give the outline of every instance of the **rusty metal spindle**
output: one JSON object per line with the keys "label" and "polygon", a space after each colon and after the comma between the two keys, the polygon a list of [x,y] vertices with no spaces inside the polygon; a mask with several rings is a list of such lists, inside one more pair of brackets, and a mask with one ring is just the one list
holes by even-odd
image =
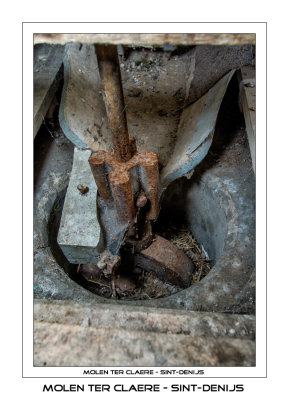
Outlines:
{"label": "rusty metal spindle", "polygon": [[117,51],[117,47],[112,45],[101,45],[95,44],[95,50],[98,61],[99,71],[101,79],[106,110],[109,125],[112,137],[112,142],[115,155],[118,161],[125,162],[129,160],[132,156],[130,147],[126,116],[121,77]]}
{"label": "rusty metal spindle", "polygon": [[[153,235],[151,222],[157,219],[159,211],[158,199],[159,193],[159,180],[158,159],[156,154],[151,152],[139,153],[137,151],[135,139],[128,135],[126,116],[119,64],[116,46],[95,45],[107,116],[112,138],[113,151],[107,152],[100,150],[92,153],[89,159],[90,166],[101,197],[105,200],[113,199],[119,222],[127,225],[127,232],[125,238],[126,252],[136,266],[140,266],[145,270],[152,272],[164,280],[182,287],[189,287],[194,267],[190,259],[174,245],[162,237]],[[118,265],[119,260],[112,265],[114,269],[110,268],[110,262],[106,260],[104,265],[109,267],[106,271],[109,275],[113,275]],[[140,208],[145,207],[148,202],[149,208],[144,210],[145,214],[138,219]],[[132,185],[134,179],[138,179],[137,185]],[[130,171],[137,170],[137,176]]]}

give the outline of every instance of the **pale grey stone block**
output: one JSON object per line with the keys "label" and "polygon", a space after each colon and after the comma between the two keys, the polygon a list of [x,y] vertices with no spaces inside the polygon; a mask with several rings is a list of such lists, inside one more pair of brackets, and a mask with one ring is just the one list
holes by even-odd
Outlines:
{"label": "pale grey stone block", "polygon": [[[96,202],[97,188],[88,161],[91,151],[75,148],[73,164],[70,180],[65,199],[57,241],[68,261],[74,264],[90,262],[97,262],[99,250],[101,235],[100,225],[97,217]],[[77,187],[80,184],[89,188],[88,193],[82,194]]]}

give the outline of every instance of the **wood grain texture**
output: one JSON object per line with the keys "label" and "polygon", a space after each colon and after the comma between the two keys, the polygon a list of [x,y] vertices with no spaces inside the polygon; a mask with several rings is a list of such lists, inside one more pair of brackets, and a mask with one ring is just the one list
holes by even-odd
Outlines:
{"label": "wood grain texture", "polygon": [[125,34],[119,33],[108,34],[104,33],[92,34],[80,34],[40,33],[34,33],[34,44],[43,43],[64,44],[69,42],[114,44],[133,45],[161,45],[165,44],[178,45],[200,45],[204,44],[217,45],[228,45],[255,44],[255,34],[251,33],[217,33],[213,34],[203,33],[142,33],[129,33]]}

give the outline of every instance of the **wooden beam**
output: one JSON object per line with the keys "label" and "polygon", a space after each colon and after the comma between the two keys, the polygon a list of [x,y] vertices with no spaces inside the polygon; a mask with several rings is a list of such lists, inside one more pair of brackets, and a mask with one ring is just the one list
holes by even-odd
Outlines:
{"label": "wooden beam", "polygon": [[117,45],[117,44],[141,46],[148,45],[162,45],[166,44],[177,45],[200,45],[204,44],[209,45],[232,45],[255,44],[255,34],[249,33],[216,33],[212,34],[202,33],[158,33],[152,34],[130,33],[124,34],[120,33],[106,34],[102,33],[94,34],[76,34],[44,33],[34,33],[34,44],[40,43],[63,44],[70,42],[91,43],[112,44]]}
{"label": "wooden beam", "polygon": [[60,45],[44,45],[35,46],[34,51],[34,95],[33,116],[34,120],[33,131],[34,139],[38,131],[54,98],[61,77],[60,70],[62,63],[64,51],[64,46]]}

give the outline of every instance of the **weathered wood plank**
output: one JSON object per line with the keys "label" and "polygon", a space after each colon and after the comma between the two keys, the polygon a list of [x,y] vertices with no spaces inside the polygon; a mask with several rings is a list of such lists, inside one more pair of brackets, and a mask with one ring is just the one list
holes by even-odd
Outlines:
{"label": "weathered wood plank", "polygon": [[241,111],[243,112],[245,121],[247,134],[250,150],[253,168],[255,173],[256,163],[256,103],[256,90],[255,67],[253,66],[247,66],[242,68],[238,71],[238,75],[240,91],[240,98],[239,102]]}
{"label": "weathered wood plank", "polygon": [[178,45],[230,45],[255,44],[255,34],[247,33],[216,33],[212,34],[204,33],[158,33],[152,34],[142,33],[117,33],[109,34],[105,33],[93,34],[71,34],[49,33],[34,33],[34,43],[43,43],[64,44],[69,42],[92,43],[122,44],[125,45],[161,45],[165,44]]}
{"label": "weathered wood plank", "polygon": [[60,45],[50,45],[44,44],[35,46],[34,51],[34,101],[33,114],[34,120],[33,133],[35,137],[48,110],[54,97],[56,91],[59,85],[59,82],[61,78],[61,74],[60,70],[62,63],[64,51],[64,46]]}
{"label": "weathered wood plank", "polygon": [[227,367],[249,367],[255,366],[255,341],[246,339],[194,337],[184,334],[176,334],[152,332],[132,331],[121,329],[111,329],[88,327],[41,322],[35,322],[34,327],[34,366],[44,366],[42,365],[57,367],[82,366],[93,367],[98,366],[109,367],[113,366],[132,367],[182,367],[186,366]]}

